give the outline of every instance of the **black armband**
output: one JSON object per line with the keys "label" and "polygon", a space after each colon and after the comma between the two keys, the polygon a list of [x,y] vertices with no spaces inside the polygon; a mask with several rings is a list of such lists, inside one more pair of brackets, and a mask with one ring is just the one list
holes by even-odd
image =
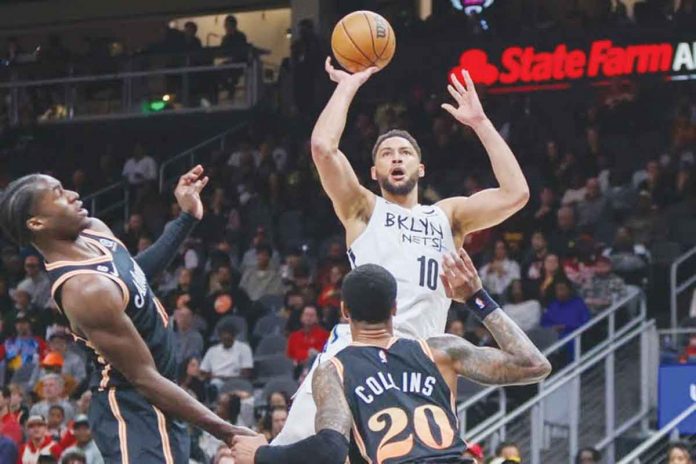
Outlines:
{"label": "black armband", "polygon": [[500,307],[496,301],[488,294],[486,290],[482,288],[473,295],[465,302],[467,307],[471,311],[482,321],[491,313]]}
{"label": "black armband", "polygon": [[343,464],[347,458],[349,446],[348,439],[342,434],[332,429],[323,429],[316,434],[291,445],[281,446],[264,446],[257,449],[254,464],[274,464],[278,463],[293,464],[306,464],[310,462],[314,464]]}

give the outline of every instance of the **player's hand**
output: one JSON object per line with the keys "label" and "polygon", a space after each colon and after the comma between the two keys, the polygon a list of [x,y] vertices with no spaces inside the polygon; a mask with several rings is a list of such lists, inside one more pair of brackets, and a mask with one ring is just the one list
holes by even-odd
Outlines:
{"label": "player's hand", "polygon": [[262,446],[267,445],[268,443],[264,435],[260,434],[255,434],[255,436],[235,436],[231,446],[233,456],[235,460],[235,464],[254,464],[255,456],[257,449]]}
{"label": "player's hand", "polygon": [[487,120],[487,118],[481,104],[473,82],[467,70],[463,70],[462,73],[466,87],[458,78],[455,73],[451,73],[450,76],[453,84],[448,84],[447,88],[449,92],[455,100],[457,104],[456,108],[447,102],[440,106],[447,111],[461,123],[473,127]]}
{"label": "player's hand", "polygon": [[179,181],[175,189],[174,194],[182,211],[192,215],[199,220],[202,219],[204,209],[200,197],[200,193],[209,181],[208,176],[203,176],[204,170],[201,165],[197,165],[188,172],[180,177]]}
{"label": "player's hand", "polygon": [[443,256],[442,272],[440,276],[447,297],[459,302],[463,302],[467,300],[475,293],[482,288],[481,280],[472,261],[464,249],[460,248],[458,254],[450,253]]}
{"label": "player's hand", "polygon": [[359,87],[365,83],[373,73],[379,71],[379,67],[374,66],[366,69],[362,71],[351,74],[345,71],[334,68],[331,62],[331,58],[327,57],[325,64],[325,69],[327,73],[332,81],[340,84],[341,82],[351,83]]}

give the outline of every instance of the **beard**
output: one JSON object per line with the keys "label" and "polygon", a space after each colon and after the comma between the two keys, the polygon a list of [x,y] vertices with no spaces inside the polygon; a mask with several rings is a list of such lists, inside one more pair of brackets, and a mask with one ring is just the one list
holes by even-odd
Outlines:
{"label": "beard", "polygon": [[391,182],[390,181],[388,176],[378,176],[377,180],[379,185],[381,189],[393,195],[404,196],[412,192],[416,186],[418,179],[418,174],[416,171],[413,175],[406,179],[406,181],[400,185],[396,185]]}

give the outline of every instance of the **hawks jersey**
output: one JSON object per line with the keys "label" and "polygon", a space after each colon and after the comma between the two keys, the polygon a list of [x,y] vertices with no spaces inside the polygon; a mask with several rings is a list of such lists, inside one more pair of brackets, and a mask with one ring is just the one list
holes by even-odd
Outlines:
{"label": "hawks jersey", "polygon": [[411,210],[392,203],[377,195],[375,207],[366,228],[351,245],[348,255],[353,267],[368,263],[377,264],[387,269],[397,280],[397,312],[394,318],[395,333],[411,338],[426,338],[444,333],[451,300],[447,298],[439,277],[443,253],[456,251],[449,220],[440,207],[417,205]]}
{"label": "hawks jersey", "polygon": [[[114,237],[86,229],[81,236],[102,253],[100,257],[79,261],[59,261],[45,264],[52,286],[52,294],[60,310],[63,311],[61,304],[61,287],[71,277],[82,274],[98,274],[112,280],[120,289],[123,296],[123,309],[148,347],[158,370],[165,377],[174,381],[176,372],[172,328],[168,321],[168,315],[148,284],[146,276],[124,245]],[[121,373],[117,371],[98,353],[90,342],[74,332],[73,337],[77,343],[85,347],[95,368],[90,379],[90,387],[102,390],[112,387],[131,387],[129,383]]]}
{"label": "hawks jersey", "polygon": [[335,366],[343,382],[344,392],[353,417],[350,446],[350,463],[388,464],[417,463],[458,463],[466,447],[459,435],[454,396],[435,364],[429,347],[424,340],[413,340],[393,338],[387,348],[354,343],[341,351],[330,360]]}

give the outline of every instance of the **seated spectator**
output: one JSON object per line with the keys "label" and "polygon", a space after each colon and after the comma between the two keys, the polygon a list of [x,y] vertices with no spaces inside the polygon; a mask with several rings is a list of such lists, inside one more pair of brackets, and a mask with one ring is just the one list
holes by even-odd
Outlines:
{"label": "seated spectator", "polygon": [[561,199],[561,205],[565,207],[570,206],[574,206],[585,198],[586,192],[585,182],[581,173],[576,171],[574,172],[570,172],[568,176],[570,181],[569,186],[566,190]]}
{"label": "seated spectator", "polygon": [[122,175],[131,186],[135,187],[139,187],[149,182],[154,182],[158,177],[158,169],[156,161],[150,156],[146,154],[145,150],[141,144],[137,144],[134,149],[132,157],[127,160],[123,168]]}
{"label": "seated spectator", "polygon": [[72,420],[74,413],[74,408],[71,403],[64,398],[64,382],[62,376],[55,374],[48,374],[41,379],[43,386],[43,400],[33,405],[30,411],[30,416],[34,416],[39,415],[43,417],[48,417],[49,410],[52,405],[58,405],[62,406],[65,413],[65,418],[67,421]]}
{"label": "seated spectator", "polygon": [[259,432],[263,434],[269,443],[279,435],[286,423],[288,412],[287,408],[283,407],[271,407],[266,413],[262,422],[262,426]]}
{"label": "seated spectator", "polygon": [[538,300],[527,298],[521,280],[515,279],[511,284],[508,290],[507,301],[502,307],[506,314],[524,331],[528,331],[539,326],[541,315],[541,306]]}
{"label": "seated spectator", "polygon": [[666,455],[667,457],[667,464],[690,464],[693,462],[689,445],[684,442],[679,442],[675,443],[672,443],[668,446]]}
{"label": "seated spectator", "polygon": [[623,280],[617,275],[612,272],[612,263],[610,259],[605,257],[601,257],[596,260],[594,274],[585,283],[582,287],[581,292],[583,299],[592,312],[596,313],[608,307],[617,299],[621,298],[626,295],[626,286]]}
{"label": "seated spectator", "polygon": [[580,450],[576,455],[575,464],[599,464],[601,460],[601,453],[596,449],[591,447],[587,447]]}
{"label": "seated spectator", "polygon": [[143,236],[147,235],[147,232],[145,228],[143,216],[138,213],[132,213],[129,218],[127,223],[123,227],[123,231],[117,235],[118,237],[123,243],[132,255],[136,256],[139,239]]}
{"label": "seated spectator", "polygon": [[239,287],[244,290],[252,301],[256,301],[265,295],[283,295],[285,291],[281,276],[277,268],[273,268],[269,265],[272,254],[272,248],[267,244],[261,244],[256,247],[256,255],[257,259],[256,266],[245,271],[243,275]]}
{"label": "seated spectator", "polygon": [[58,375],[63,379],[64,391],[65,396],[70,396],[77,386],[75,379],[71,376],[67,374],[63,374],[62,370],[64,363],[62,356],[56,352],[48,352],[45,357],[41,360],[40,369],[35,369],[32,375],[32,379],[29,384],[34,384],[34,391],[39,397],[43,397],[43,378],[50,374],[54,374]]}
{"label": "seated spectator", "polygon": [[[302,311],[307,301],[302,293],[296,290],[290,290],[286,293],[282,315],[287,321],[284,328],[284,332],[288,334],[300,329],[302,325],[300,321]],[[693,300],[696,301],[696,295]]]}
{"label": "seated spectator", "polygon": [[556,253],[562,258],[569,254],[576,244],[578,234],[576,229],[575,212],[571,207],[565,206],[559,209],[557,213],[557,223],[556,228],[552,233],[549,240],[551,250]]}
{"label": "seated spectator", "polygon": [[61,451],[60,446],[52,438],[48,433],[47,424],[45,418],[40,415],[32,415],[27,419],[26,426],[26,430],[28,438],[26,442],[19,450],[19,461],[23,464],[34,464],[38,462],[38,456],[44,453],[48,453],[56,459],[60,457]]}
{"label": "seated spectator", "polygon": [[596,225],[601,222],[608,222],[611,218],[610,211],[610,206],[608,201],[601,191],[598,179],[594,177],[587,180],[585,186],[585,195],[583,199],[578,202],[576,206],[578,215],[578,226],[594,231]]}
{"label": "seated spectator", "polygon": [[508,258],[507,253],[507,247],[504,241],[498,239],[495,243],[493,260],[481,268],[480,273],[483,285],[495,298],[499,298],[505,294],[511,282],[516,279],[520,279],[520,268],[517,262]]}
{"label": "seated spectator", "polygon": [[535,231],[532,235],[530,240],[531,248],[528,252],[522,263],[521,276],[524,281],[537,282],[541,279],[545,257],[549,252],[546,237],[542,231]]}
{"label": "seated spectator", "polygon": [[344,275],[344,269],[340,266],[337,265],[330,268],[329,280],[322,289],[317,300],[318,306],[323,309],[328,308],[340,308],[341,296],[341,286]]}
{"label": "seated spectator", "polygon": [[290,401],[290,397],[287,392],[283,391],[274,391],[269,394],[266,402],[269,409],[278,408],[283,408],[289,410]]}
{"label": "seated spectator", "polygon": [[553,285],[554,291],[554,297],[549,304],[541,319],[541,325],[545,327],[549,327],[554,329],[558,332],[560,337],[567,335],[588,322],[590,318],[590,313],[582,298],[574,294],[572,284],[566,279],[560,278],[555,281]]}
{"label": "seated spectator", "polygon": [[553,295],[553,287],[552,285],[557,278],[566,278],[563,270],[560,265],[560,261],[558,255],[554,254],[548,254],[545,258],[541,277],[539,280],[539,286],[537,290],[538,299],[540,300],[542,304],[547,304]]}
{"label": "seated spectator", "polygon": [[287,356],[299,365],[305,363],[309,357],[321,351],[323,348],[328,338],[329,332],[322,328],[319,324],[317,309],[314,305],[307,305],[303,308],[300,320],[302,327],[301,329],[291,333],[288,340]]}
{"label": "seated spectator", "polygon": [[615,240],[612,246],[604,251],[603,255],[611,259],[613,270],[628,284],[640,286],[644,283],[644,279],[647,278],[648,266],[650,262],[650,252],[641,244],[634,243],[633,237],[629,229],[625,227],[619,227],[616,232]]}
{"label": "seated spectator", "polygon": [[88,418],[85,414],[77,415],[73,423],[72,432],[76,440],[76,444],[66,449],[62,455],[62,459],[65,459],[67,455],[74,452],[78,452],[84,455],[86,459],[86,464],[104,464],[103,458],[97,446],[92,437],[91,430]]}
{"label": "seated spectator", "polygon": [[29,416],[29,408],[27,405],[25,398],[25,391],[21,385],[15,383],[11,383],[8,388],[9,388],[11,394],[9,407],[10,413],[15,419],[18,422],[23,426]]}
{"label": "seated spectator", "polygon": [[517,462],[521,462],[521,454],[519,448],[515,443],[511,442],[503,442],[496,447],[495,453],[496,457]]}
{"label": "seated spectator", "polygon": [[56,443],[60,443],[68,431],[65,419],[65,412],[62,406],[56,404],[49,407],[49,413],[47,417],[47,431],[48,433]]}
{"label": "seated spectator", "polygon": [[45,355],[47,347],[45,340],[41,337],[33,335],[30,323],[25,313],[18,313],[15,320],[15,324],[16,336],[10,337],[0,346],[0,360],[4,360],[9,372],[15,372],[25,366],[33,364],[38,364],[39,360]]}
{"label": "seated spectator", "polygon": [[253,360],[251,348],[245,343],[235,339],[236,333],[236,329],[234,325],[231,321],[223,321],[218,328],[218,335],[221,343],[210,347],[206,353],[201,363],[200,370],[202,377],[210,381],[213,386],[219,388],[223,385],[225,381],[234,378],[250,378],[253,365]]}
{"label": "seated spectator", "polygon": [[[86,456],[82,452],[78,451],[73,451],[64,455],[63,454],[59,464],[88,464]],[[40,460],[38,464],[48,464]],[[58,461],[52,461],[51,464],[58,464]],[[39,459],[43,459],[43,455],[42,457]]]}
{"label": "seated spectator", "polygon": [[35,255],[30,255],[25,258],[24,267],[26,275],[25,279],[20,282],[17,286],[17,290],[22,290],[29,294],[31,300],[31,304],[37,308],[42,309],[48,306],[48,303],[51,297],[50,286],[50,282],[46,273],[42,268],[41,261],[39,257]]}
{"label": "seated spectator", "polygon": [[[50,352],[59,355],[61,360],[59,373],[63,375],[63,377],[66,382],[70,379],[70,383],[76,385],[80,383],[86,376],[86,364],[85,360],[73,351],[68,349],[69,339],[68,334],[62,331],[55,331],[49,337],[49,341],[48,345]],[[31,381],[35,382],[49,372],[41,372],[38,368]],[[42,367],[51,369],[50,360],[47,354],[42,360]]]}
{"label": "seated spectator", "polygon": [[580,234],[574,248],[570,251],[562,261],[562,267],[565,274],[575,287],[580,287],[594,275],[597,247],[592,236],[588,234]]}
{"label": "seated spectator", "polygon": [[196,357],[189,357],[184,360],[180,366],[179,385],[184,389],[192,393],[200,401],[205,401],[205,384],[200,369],[200,360]]}
{"label": "seated spectator", "polygon": [[636,208],[627,218],[624,225],[632,232],[635,242],[646,246],[652,243],[659,226],[659,214],[657,209],[653,203],[650,194],[646,191],[641,191],[639,194]]}
{"label": "seated spectator", "polygon": [[554,190],[549,187],[543,187],[539,196],[540,200],[539,205],[533,216],[535,222],[538,228],[545,234],[550,233],[554,228],[556,221],[556,196]]}
{"label": "seated spectator", "polygon": [[319,262],[317,266],[316,281],[318,285],[322,286],[330,282],[332,269],[337,266],[342,270],[344,276],[350,269],[350,264],[349,264],[344,243],[339,240],[334,240],[329,245],[326,256],[323,257]]}
{"label": "seated spectator", "polygon": [[679,363],[696,363],[696,334],[691,334],[687,345],[682,353],[679,358]]}
{"label": "seated spectator", "polygon": [[464,338],[465,332],[465,326],[461,319],[455,318],[448,321],[446,329],[446,333],[460,337]]}
{"label": "seated spectator", "polygon": [[2,394],[0,397],[0,436],[4,436],[9,438],[14,441],[17,447],[19,447],[23,440],[23,433],[22,428],[14,414],[12,414],[10,409],[11,395],[11,390],[7,387],[2,387]]}
{"label": "seated spectator", "polygon": [[200,359],[203,356],[204,342],[202,335],[193,326],[193,313],[188,306],[178,307],[174,312],[174,318],[176,325],[176,329],[174,332],[174,345],[176,361],[179,366],[185,359],[193,357]]}

